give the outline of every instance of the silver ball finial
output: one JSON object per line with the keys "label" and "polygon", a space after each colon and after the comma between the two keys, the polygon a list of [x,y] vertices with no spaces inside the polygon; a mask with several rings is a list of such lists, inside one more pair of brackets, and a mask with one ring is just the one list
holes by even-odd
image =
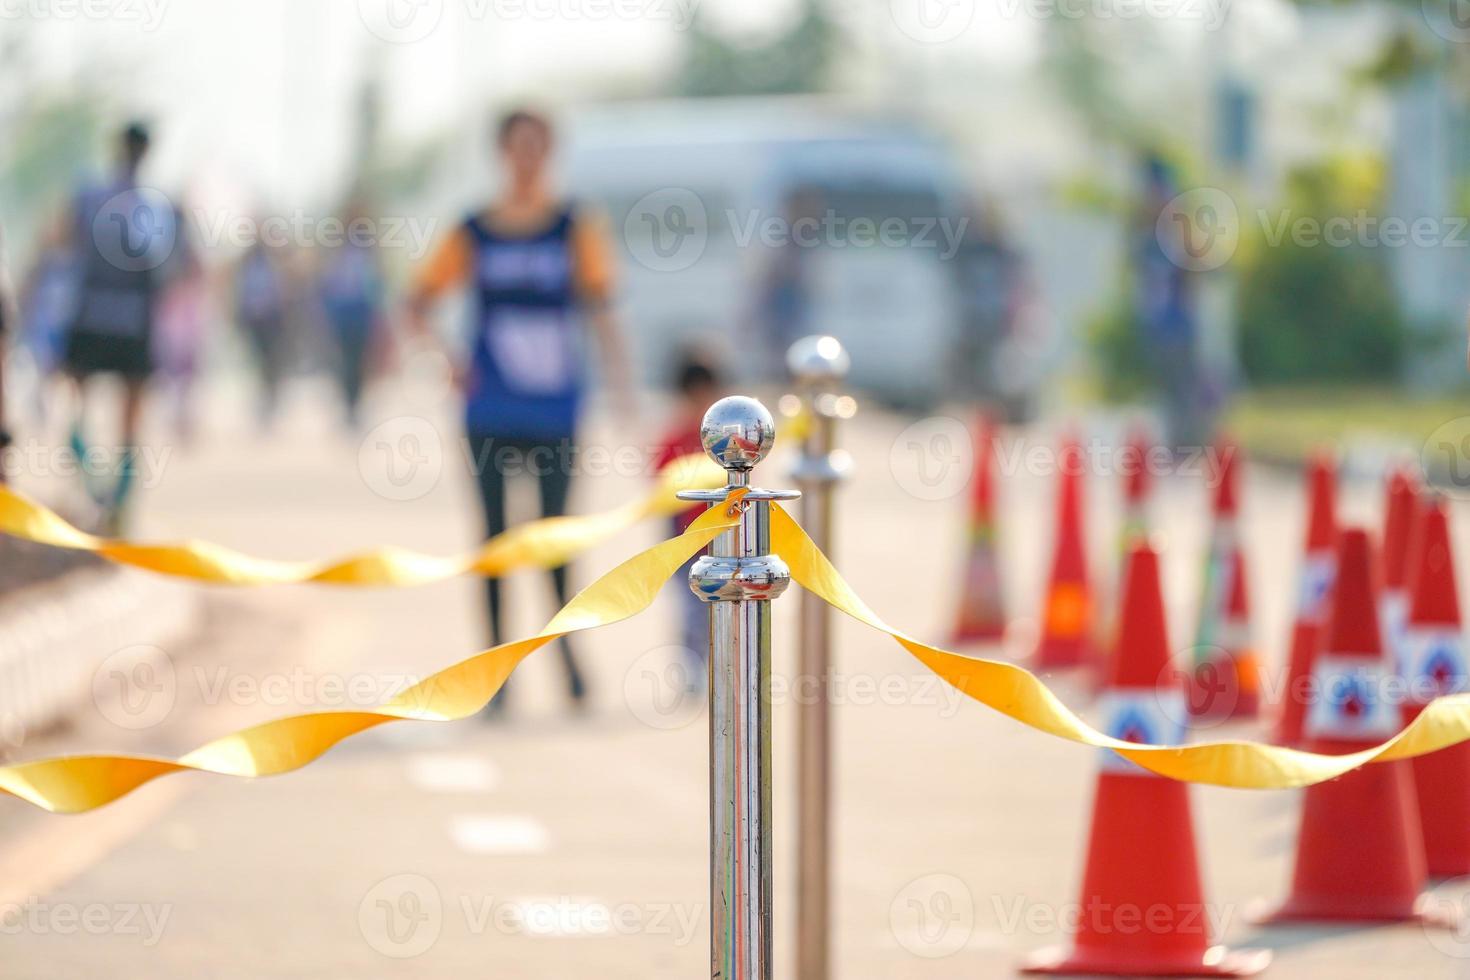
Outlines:
{"label": "silver ball finial", "polygon": [[719,400],[710,407],[704,416],[700,432],[702,444],[707,453],[725,470],[740,472],[749,471],[770,452],[775,440],[775,425],[772,415],[758,400],[744,396],[731,396]]}
{"label": "silver ball finial", "polygon": [[797,340],[789,347],[786,358],[788,369],[796,382],[815,385],[835,383],[845,378],[850,368],[850,358],[840,342],[830,335],[812,335]]}

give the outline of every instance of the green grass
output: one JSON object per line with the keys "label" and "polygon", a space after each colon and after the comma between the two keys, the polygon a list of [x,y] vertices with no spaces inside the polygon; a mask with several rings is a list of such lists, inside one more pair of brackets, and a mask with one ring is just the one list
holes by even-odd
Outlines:
{"label": "green grass", "polygon": [[1341,446],[1357,441],[1398,444],[1417,452],[1431,434],[1449,421],[1470,416],[1470,391],[1417,398],[1395,389],[1360,387],[1298,388],[1245,391],[1230,407],[1224,420],[1225,427],[1248,451],[1261,456],[1296,459],[1323,445]]}

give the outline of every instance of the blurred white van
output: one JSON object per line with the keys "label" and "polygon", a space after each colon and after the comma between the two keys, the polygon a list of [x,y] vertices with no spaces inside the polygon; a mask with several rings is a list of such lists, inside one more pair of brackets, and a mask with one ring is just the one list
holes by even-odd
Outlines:
{"label": "blurred white van", "polygon": [[840,338],[852,353],[852,384],[896,405],[925,406],[942,397],[960,314],[954,270],[947,264],[965,230],[964,194],[954,161],[943,143],[911,124],[851,113],[820,100],[796,98],[617,104],[577,110],[564,117],[561,163],[568,187],[607,213],[620,254],[622,311],[643,380],[659,384],[682,343],[719,338],[736,378],[751,380],[779,376],[781,352],[794,335],[825,331]]}

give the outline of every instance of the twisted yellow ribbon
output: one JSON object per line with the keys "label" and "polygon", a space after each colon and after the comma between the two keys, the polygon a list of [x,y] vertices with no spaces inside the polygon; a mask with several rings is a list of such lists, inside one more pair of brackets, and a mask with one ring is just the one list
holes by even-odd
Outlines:
{"label": "twisted yellow ribbon", "polygon": [[[560,636],[625,619],[647,608],[668,576],[721,532],[735,525],[731,506],[706,511],[686,532],[624,562],[577,595],[534,637],[501,645],[430,676],[377,709],[300,715],[276,720],[208,743],[177,760],[138,756],[83,756],[34,761],[0,768],[0,790],[54,812],[80,812],[101,806],[160,776],[186,769],[247,777],[279,774],[304,766],[347,737],[389,721],[408,719],[446,721],[468,717],[488,702],[523,658]],[[1257,743],[1229,741],[1180,746],[1143,745],[1116,740],[1087,725],[1030,672],[1014,664],[965,656],[922,643],[887,625],[861,600],[795,521],[775,505],[772,526],[772,549],[788,563],[795,581],[851,617],[891,636],[929,669],[964,694],[1039,731],[1098,748],[1111,749],[1151,771],[1182,781],[1261,789],[1300,787],[1329,780],[1367,763],[1414,757],[1470,740],[1470,694],[1439,698],[1397,736],[1377,746],[1347,755],[1328,756]]]}
{"label": "twisted yellow ribbon", "polygon": [[149,756],[101,755],[63,757],[0,767],[0,790],[56,813],[76,813],[98,808],[161,776],[189,770],[241,777],[255,777],[282,774],[309,764],[347,737],[396,720],[451,721],[465,718],[484,708],[523,658],[561,636],[628,618],[649,606],[663,584],[687,559],[736,522],[725,506],[707,511],[683,534],[630,558],[579,593],[536,636],[496,646],[425,678],[375,709],[312,713],[281,718],[214,740],[175,760]]}
{"label": "twisted yellow ribbon", "polygon": [[1092,728],[1071,711],[1035,675],[1015,664],[963,655],[925,644],[884,623],[856,594],[796,522],[778,506],[772,520],[772,550],[789,564],[793,580],[847,615],[890,636],[947,683],[965,695],[1039,731],[1090,746],[1111,749],[1143,767],[1176,780],[1240,788],[1276,789],[1306,786],[1332,779],[1367,763],[1414,757],[1470,740],[1470,693],[1445,697],[1433,701],[1410,725],[1386,743],[1346,755],[1321,755],[1270,745],[1239,741],[1210,742],[1181,746],[1143,745],[1114,739]]}
{"label": "twisted yellow ribbon", "polygon": [[436,556],[390,547],[323,562],[295,562],[256,558],[213,543],[197,541],[163,544],[142,544],[98,537],[79,530],[49,509],[0,483],[0,533],[47,545],[92,552],[113,561],[167,575],[229,585],[258,585],[314,582],[356,586],[414,586],[469,573],[495,578],[519,567],[556,567],[647,517],[673,514],[688,506],[674,497],[678,490],[719,488],[725,485],[725,473],[702,452],[677,459],[663,470],[657,486],[646,497],[598,514],[552,517],[525,523],[487,541],[474,553],[458,556]]}

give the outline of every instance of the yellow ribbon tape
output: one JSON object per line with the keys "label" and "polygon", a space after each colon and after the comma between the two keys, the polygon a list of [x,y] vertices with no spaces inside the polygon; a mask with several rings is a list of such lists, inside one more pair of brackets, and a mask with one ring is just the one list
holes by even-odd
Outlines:
{"label": "yellow ribbon tape", "polygon": [[[410,719],[444,721],[466,718],[485,705],[523,658],[560,636],[625,619],[647,608],[665,581],[691,556],[735,523],[730,506],[708,510],[683,534],[629,559],[582,591],[536,636],[495,647],[428,677],[375,710],[292,715],[211,742],[176,760],[139,756],[77,756],[0,766],[0,790],[54,812],[79,812],[99,807],[162,775],[187,770],[246,777],[280,774],[304,766],[349,736],[389,721]],[[1383,744],[1351,754],[1331,756],[1242,741],[1213,742],[1182,746],[1143,745],[1115,740],[1088,726],[1031,673],[1015,664],[966,656],[922,643],[887,625],[860,599],[795,521],[778,506],[773,506],[772,547],[789,565],[794,580],[844,613],[889,635],[941,678],[966,695],[1037,730],[1086,745],[1113,750],[1144,767],[1177,780],[1241,788],[1292,788],[1329,780],[1367,763],[1409,758],[1470,740],[1470,694],[1439,698],[1398,735]]]}
{"label": "yellow ribbon tape", "polygon": [[522,524],[486,542],[473,554],[448,557],[428,555],[391,547],[324,562],[293,562],[257,558],[209,542],[191,541],[169,544],[142,544],[98,537],[78,529],[47,508],[0,483],[0,532],[45,545],[93,552],[112,561],[168,575],[230,585],[262,585],[312,582],[357,586],[413,586],[473,572],[490,578],[527,566],[556,567],[646,517],[674,514],[688,505],[674,498],[677,490],[722,488],[726,483],[725,472],[701,452],[677,459],[663,470],[657,487],[647,497],[599,514],[547,518]]}
{"label": "yellow ribbon tape", "polygon": [[1470,693],[1438,698],[1397,736],[1377,746],[1345,755],[1322,755],[1269,745],[1239,741],[1210,742],[1174,747],[1143,745],[1113,739],[1086,724],[1066,706],[1032,673],[1012,663],[965,656],[920,642],[887,625],[856,594],[796,522],[777,506],[772,521],[772,550],[789,565],[793,580],[851,617],[894,638],[918,660],[961,693],[1035,729],[1079,743],[1112,750],[1146,768],[1177,780],[1240,788],[1273,789],[1299,787],[1329,780],[1367,763],[1414,757],[1470,740]]}
{"label": "yellow ribbon tape", "polygon": [[646,609],[673,572],[717,535],[736,524],[727,507],[719,507],[702,514],[683,535],[664,542],[624,562],[579,593],[535,636],[497,646],[427,677],[375,709],[313,713],[280,718],[209,742],[174,761],[158,757],[119,755],[71,756],[0,767],[0,790],[52,812],[78,813],[102,806],[161,776],[189,770],[241,777],[275,776],[309,764],[347,737],[396,720],[451,721],[465,718],[484,708],[523,658],[561,636],[622,620]]}

